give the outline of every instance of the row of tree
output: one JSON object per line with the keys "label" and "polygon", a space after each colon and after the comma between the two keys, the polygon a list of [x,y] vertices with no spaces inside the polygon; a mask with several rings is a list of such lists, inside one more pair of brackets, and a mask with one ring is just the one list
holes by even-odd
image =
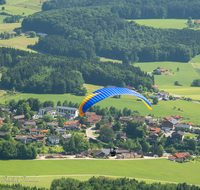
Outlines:
{"label": "row of tree", "polygon": [[28,47],[39,49],[54,55],[60,55],[86,59],[96,58],[96,55],[114,59],[122,60],[124,64],[132,63],[140,61],[176,61],[187,62],[194,56],[200,53],[200,42],[199,38],[200,30],[182,29],[183,30],[174,29],[158,29],[137,24],[133,21],[129,22],[119,17],[117,13],[109,11],[110,9],[103,7],[94,7],[86,8],[82,8],[69,8],[47,11],[36,13],[24,19],[22,23],[23,29],[28,30],[43,31],[49,35],[46,37],[41,37],[35,45]]}
{"label": "row of tree", "polygon": [[58,0],[53,0],[49,1],[45,1],[42,6],[42,10],[45,11],[53,9],[58,9],[74,7],[88,7],[86,8],[93,6],[109,6],[113,12],[117,12],[122,18],[135,19],[141,18],[145,19],[156,18],[187,18],[191,16],[195,18],[199,18],[200,16],[199,10],[200,6],[200,4],[198,0],[189,1],[187,0],[165,0],[161,1],[157,0],[152,0],[148,1],[142,0],[112,0],[108,1],[104,0],[100,1],[94,0],[76,0],[72,1]]}
{"label": "row of tree", "polygon": [[1,140],[0,143],[0,159],[35,159],[37,155],[37,152],[35,147],[29,145],[21,144],[19,141],[16,145],[15,143],[12,139],[11,135],[8,132],[8,140],[6,135],[6,140]]}
{"label": "row of tree", "polygon": [[[138,67],[135,67],[131,65],[124,65],[115,63],[107,62],[102,62],[95,60],[86,60],[71,58],[54,56],[38,54],[28,54],[25,56],[18,56],[15,54],[10,54],[6,52],[1,54],[0,51],[0,65],[5,66],[1,68],[2,77],[1,80],[2,86],[8,89],[14,89],[18,91],[37,93],[74,93],[77,95],[84,95],[88,92],[83,86],[84,81],[91,84],[97,85],[101,85],[105,86],[110,84],[123,87],[127,85],[133,86],[137,89],[140,84],[148,90],[152,89],[152,85],[154,84],[154,76],[151,76],[144,72]],[[10,53],[18,53],[14,51]]]}
{"label": "row of tree", "polygon": [[54,179],[51,184],[50,189],[50,190],[59,189],[63,190],[66,189],[70,190],[75,189],[79,190],[80,189],[84,190],[89,189],[94,189],[98,190],[103,189],[107,190],[110,189],[115,190],[113,189],[122,190],[127,189],[148,190],[152,189],[159,190],[161,189],[166,190],[198,190],[200,189],[198,186],[192,185],[188,185],[185,183],[181,184],[159,183],[152,183],[154,184],[147,183],[143,181],[138,182],[138,181],[134,179],[124,178],[119,178],[110,180],[105,178],[103,179],[93,177],[87,181],[83,182],[75,179],[69,178]]}

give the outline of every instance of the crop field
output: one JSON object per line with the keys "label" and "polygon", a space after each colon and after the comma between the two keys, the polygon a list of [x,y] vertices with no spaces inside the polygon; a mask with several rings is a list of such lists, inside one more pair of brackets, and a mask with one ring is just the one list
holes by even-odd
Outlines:
{"label": "crop field", "polygon": [[16,37],[6,40],[0,40],[0,45],[4,45],[2,44],[13,46],[24,48],[28,47],[27,46],[27,45],[34,44],[36,43],[34,42],[37,42],[39,38],[38,37],[34,38],[32,38],[25,36],[19,36],[21,37]]}
{"label": "crop field", "polygon": [[[62,177],[62,175],[79,175],[83,177],[82,180],[86,180],[90,177],[94,175],[106,175],[118,177],[127,177],[154,180],[173,182],[176,182],[194,184],[200,185],[199,177],[200,163],[182,164],[175,162],[170,161],[164,158],[162,159],[157,159],[135,160],[89,160],[83,159],[77,160],[73,159],[65,160],[42,160],[24,161],[18,160],[0,161],[1,168],[0,173],[1,178],[3,181],[3,176],[26,176],[30,181],[31,175],[33,180],[40,179],[44,176],[43,180],[51,180],[54,178]],[[25,181],[22,185],[26,185]],[[39,184],[42,182],[38,182],[38,186]],[[36,183],[33,185],[37,185]]]}
{"label": "crop field", "polygon": [[[134,21],[139,24],[141,25],[145,25],[151,27],[157,28],[161,28],[168,29],[166,28],[180,29],[187,28],[187,19],[135,19],[132,21]],[[127,20],[130,21],[132,20]]]}

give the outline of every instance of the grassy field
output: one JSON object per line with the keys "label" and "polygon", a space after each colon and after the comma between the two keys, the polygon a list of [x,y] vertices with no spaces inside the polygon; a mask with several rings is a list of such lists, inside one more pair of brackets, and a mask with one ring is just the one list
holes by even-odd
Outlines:
{"label": "grassy field", "polygon": [[197,138],[198,135],[197,134],[185,133],[184,136],[184,138],[188,136],[191,138]]}
{"label": "grassy field", "polygon": [[[200,163],[190,164],[181,164],[164,159],[138,160],[89,160],[82,159],[78,160],[46,160],[24,161],[16,160],[4,161],[0,161],[1,168],[0,173],[1,176],[27,176],[28,180],[32,179],[28,176],[32,176],[34,180],[43,178],[39,176],[46,176],[44,180],[47,180],[46,183],[56,177],[60,177],[58,175],[85,175],[83,180],[87,180],[89,176],[90,177],[94,175],[105,175],[127,177],[154,180],[164,181],[177,182],[183,183],[184,182],[191,184],[196,184],[200,185],[199,177]],[[39,184],[42,182],[38,182],[38,186]],[[27,183],[23,183],[24,185]]]}
{"label": "grassy field", "polygon": [[37,42],[38,42],[39,37],[33,38],[32,38],[25,36],[19,36],[21,37],[16,37],[6,40],[0,40],[0,45],[8,45],[18,47],[25,48],[28,46],[26,45],[35,44]]}
{"label": "grassy field", "polygon": [[[137,110],[142,116],[145,116],[153,113],[154,117],[161,117],[175,115],[181,115],[185,118],[189,118],[186,120],[194,122],[196,124],[200,124],[199,114],[198,110],[200,110],[200,104],[185,101],[179,102],[181,100],[175,101],[159,101],[158,105],[152,105],[153,108],[151,112],[141,101],[137,101],[135,97],[131,96],[125,96],[125,95],[121,97],[123,98],[118,99],[112,98],[108,98],[96,104],[97,105],[98,105],[102,108],[114,106],[115,108],[123,110],[125,106],[129,109],[133,110]],[[21,93],[21,94],[13,97],[1,99],[0,101],[1,103],[5,103],[5,101],[8,101],[14,98],[17,101],[21,99],[27,99],[31,97],[40,99],[41,102],[48,101],[53,101],[55,106],[56,104],[57,106],[57,101],[61,101],[61,103],[65,101],[65,100],[74,102],[75,103],[81,103],[85,96],[77,96],[69,94],[37,94]],[[189,107],[188,109],[191,110],[192,114],[187,111],[187,106]],[[179,108],[184,111],[178,111],[178,107]],[[174,107],[175,105],[176,109],[174,111]],[[196,112],[192,111],[193,108]],[[165,104],[168,103],[170,104]]]}
{"label": "grassy field", "polygon": [[[5,32],[3,31],[11,32],[16,28],[17,28],[21,27],[21,23],[4,23],[2,24],[1,22],[0,27],[0,32]],[[4,15],[0,15],[0,19],[1,17],[2,16]]]}
{"label": "grassy field", "polygon": [[[139,24],[141,25],[145,25],[150,27],[159,28],[165,28],[163,29],[167,28],[180,29],[187,28],[187,19],[135,19],[132,21],[134,21]],[[127,20],[130,21],[132,20]]]}
{"label": "grassy field", "polygon": [[122,61],[118,60],[110,59],[102,57],[101,56],[100,61],[105,62],[110,62],[108,61],[113,62],[122,63]]}
{"label": "grassy field", "polygon": [[[186,95],[190,98],[190,95],[195,95],[200,101],[200,88],[196,87],[190,87],[191,84],[194,79],[198,79],[199,75],[194,69],[190,63],[169,62],[168,62],[140,62],[142,63],[137,63],[133,65],[140,67],[143,71],[151,72],[158,67],[167,69],[173,75],[154,75],[155,79],[155,84],[158,85],[160,90],[164,90],[171,93],[182,95]],[[183,86],[175,86],[173,82],[178,81]],[[179,68],[179,70],[177,73],[177,68]]]}
{"label": "grassy field", "polygon": [[[9,14],[15,15],[19,15],[27,16],[36,12],[38,12],[38,10],[35,10],[31,8],[20,7],[12,5],[4,4],[6,5],[1,5],[0,8],[1,11],[2,7],[5,7],[5,10],[2,12],[5,12]],[[23,14],[24,12],[24,15]]]}

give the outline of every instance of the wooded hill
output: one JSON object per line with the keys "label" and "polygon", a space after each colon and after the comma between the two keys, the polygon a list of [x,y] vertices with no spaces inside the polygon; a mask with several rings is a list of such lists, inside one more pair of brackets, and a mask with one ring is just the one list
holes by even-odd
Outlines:
{"label": "wooded hill", "polygon": [[119,14],[121,18],[130,18],[134,19],[143,18],[149,19],[152,18],[187,18],[190,16],[194,18],[200,18],[200,2],[197,0],[161,0],[163,1],[157,0],[148,0],[150,1],[144,0],[104,0],[98,1],[100,0],[75,0],[71,1],[61,0],[50,0],[52,1],[47,1],[43,3],[42,10],[44,11],[53,9],[57,9],[75,7],[101,6],[110,5],[112,11],[117,13]]}
{"label": "wooded hill", "polygon": [[[42,93],[75,93],[78,95],[82,95],[84,81],[91,84],[98,85],[110,85],[123,86],[127,85],[134,86],[136,89],[140,84],[150,90],[154,82],[154,77],[149,75],[145,72],[141,71],[141,69],[128,64],[127,65],[109,62],[102,62],[95,60],[85,60],[74,58],[38,54],[30,53],[26,53],[23,57],[21,51],[11,48],[6,48],[0,47],[0,66],[5,66],[1,68],[2,75],[1,82],[2,86],[7,89],[11,89],[14,87],[16,90],[25,92]],[[18,51],[20,52],[18,57]]]}
{"label": "wooded hill", "polygon": [[113,13],[109,6],[101,6],[97,7],[90,7],[58,9],[36,13],[24,19],[21,26],[26,30],[42,31],[48,34],[49,36],[40,38],[39,42],[34,46],[30,46],[47,52],[54,55],[61,55],[86,59],[95,58],[96,55],[109,58],[123,60],[123,63],[142,61],[174,61],[187,62],[194,56],[200,53],[200,31],[198,30],[185,29],[181,30],[175,29],[158,29],[137,24],[133,21],[129,22],[119,17],[118,13]]}

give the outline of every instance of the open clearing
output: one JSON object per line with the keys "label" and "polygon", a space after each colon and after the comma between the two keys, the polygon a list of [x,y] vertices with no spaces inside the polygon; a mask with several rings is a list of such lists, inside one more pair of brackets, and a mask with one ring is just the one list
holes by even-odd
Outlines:
{"label": "open clearing", "polygon": [[[28,176],[33,176],[35,181],[35,175],[39,177],[45,175],[53,175],[53,178],[51,180],[56,177],[56,178],[63,175],[86,175],[83,177],[90,177],[94,175],[104,175],[125,177],[140,178],[144,179],[164,181],[186,183],[192,184],[196,184],[200,185],[199,177],[200,163],[182,164],[164,159],[138,160],[87,160],[83,159],[79,160],[71,159],[73,160],[35,160],[31,161],[23,160],[18,160],[0,161],[1,168],[0,173],[1,176],[27,176],[28,180],[30,177]],[[27,185],[24,182],[23,185]],[[37,186],[37,183],[33,184]],[[88,178],[83,179],[87,180]]]}
{"label": "open clearing", "polygon": [[[168,29],[166,28],[180,29],[187,28],[187,20],[189,19],[131,19],[134,21],[139,24],[141,25],[145,25],[151,27],[157,28],[161,28]],[[131,21],[131,20],[127,20],[130,21]]]}
{"label": "open clearing", "polygon": [[28,47],[26,46],[32,44],[34,45],[37,41],[38,42],[39,37],[33,38],[32,38],[25,36],[19,36],[21,37],[16,37],[6,40],[0,40],[0,45],[4,45],[2,44],[13,46],[24,48]]}
{"label": "open clearing", "polygon": [[110,59],[102,57],[101,56],[100,61],[105,62],[113,62],[122,63],[122,61],[118,60]]}

